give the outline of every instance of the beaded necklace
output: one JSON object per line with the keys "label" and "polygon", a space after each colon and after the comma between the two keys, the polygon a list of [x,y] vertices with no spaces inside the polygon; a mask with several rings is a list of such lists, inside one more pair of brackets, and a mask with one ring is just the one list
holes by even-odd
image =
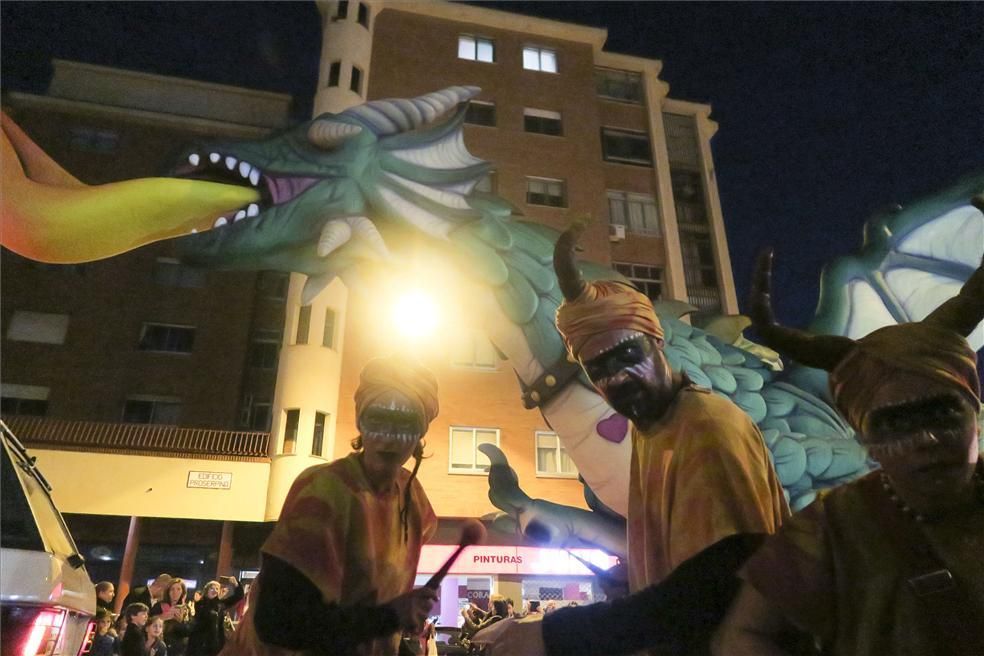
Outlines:
{"label": "beaded necklace", "polygon": [[[928,516],[916,511],[907,504],[897,493],[891,483],[891,481],[887,474],[880,472],[879,474],[882,488],[886,493],[891,501],[895,504],[904,515],[911,518],[918,523],[932,522],[938,520],[939,516]],[[984,466],[979,462],[972,476],[972,482],[976,499],[979,504],[984,505]]]}

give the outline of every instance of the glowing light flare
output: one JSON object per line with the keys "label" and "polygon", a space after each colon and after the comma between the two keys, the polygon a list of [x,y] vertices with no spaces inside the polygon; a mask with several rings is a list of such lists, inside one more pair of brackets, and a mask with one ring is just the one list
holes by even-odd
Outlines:
{"label": "glowing light flare", "polygon": [[399,296],[394,303],[392,313],[393,328],[404,337],[415,339],[427,337],[433,334],[439,323],[440,319],[439,305],[432,295],[418,289],[411,289]]}

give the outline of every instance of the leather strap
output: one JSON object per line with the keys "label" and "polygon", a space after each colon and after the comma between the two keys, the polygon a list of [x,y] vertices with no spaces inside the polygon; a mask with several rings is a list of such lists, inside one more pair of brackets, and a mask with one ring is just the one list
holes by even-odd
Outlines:
{"label": "leather strap", "polygon": [[578,362],[572,362],[565,357],[548,366],[538,378],[528,385],[519,379],[522,391],[522,398],[525,408],[530,409],[546,406],[556,394],[577,378],[583,370]]}
{"label": "leather strap", "polygon": [[904,514],[883,488],[879,475],[871,475],[859,482],[874,513],[874,519],[897,548],[903,559],[908,593],[918,598],[925,615],[936,628],[940,654],[956,655],[963,654],[979,654],[984,641],[984,618],[975,610],[979,603],[974,601],[964,584],[954,576],[932,546],[919,523]]}

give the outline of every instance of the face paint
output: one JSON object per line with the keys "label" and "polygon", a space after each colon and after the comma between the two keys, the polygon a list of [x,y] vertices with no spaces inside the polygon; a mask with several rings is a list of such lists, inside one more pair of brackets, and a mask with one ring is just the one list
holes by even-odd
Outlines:
{"label": "face paint", "polygon": [[598,391],[614,409],[635,423],[648,423],[661,416],[674,398],[672,375],[661,348],[661,341],[634,331],[613,331],[588,341],[582,353],[582,367]]}
{"label": "face paint", "polygon": [[381,481],[394,480],[403,464],[411,457],[423,433],[424,422],[422,413],[410,399],[396,390],[388,390],[372,401],[357,418],[363,445],[363,463],[370,476]]}
{"label": "face paint", "polygon": [[977,430],[975,412],[965,400],[954,394],[944,394],[883,407],[871,412],[864,422],[861,441],[868,449],[869,455],[880,463],[885,471],[896,484],[910,487],[928,497],[953,493],[969,481],[978,457]]}

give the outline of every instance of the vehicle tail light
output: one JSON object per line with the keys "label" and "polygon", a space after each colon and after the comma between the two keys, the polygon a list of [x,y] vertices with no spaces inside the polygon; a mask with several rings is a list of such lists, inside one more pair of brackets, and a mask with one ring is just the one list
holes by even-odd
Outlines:
{"label": "vehicle tail light", "polygon": [[92,648],[92,645],[97,627],[97,623],[94,618],[88,624],[86,630],[85,637],[79,649],[78,656],[83,656],[90,653]]}
{"label": "vehicle tail light", "polygon": [[66,614],[64,610],[50,610],[46,609],[39,611],[35,617],[19,652],[19,656],[48,656],[53,653],[57,645]]}

